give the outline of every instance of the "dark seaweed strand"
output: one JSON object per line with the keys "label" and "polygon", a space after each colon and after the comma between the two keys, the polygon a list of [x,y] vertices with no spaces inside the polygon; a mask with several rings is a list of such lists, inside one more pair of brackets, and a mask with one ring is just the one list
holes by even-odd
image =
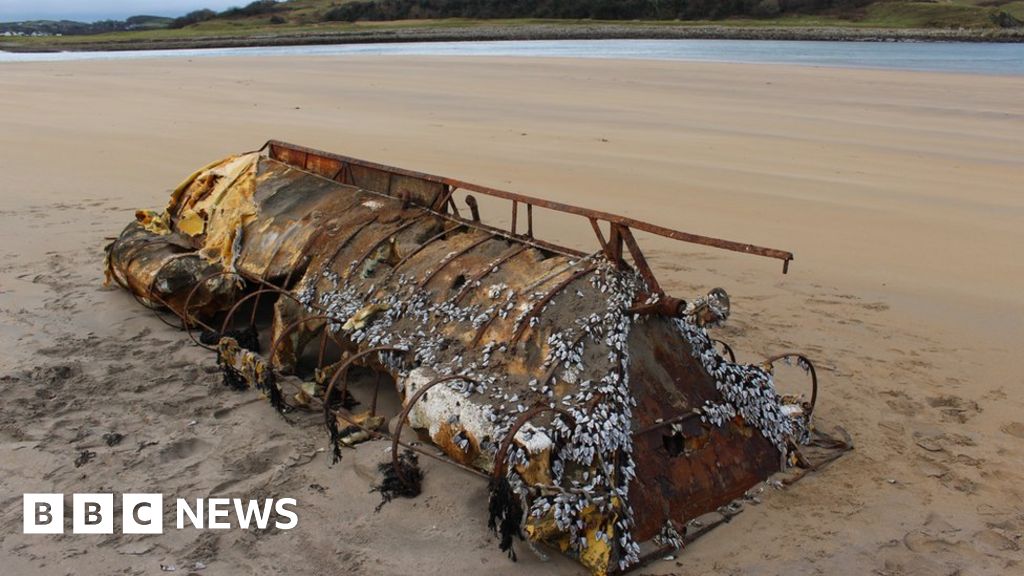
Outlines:
{"label": "dark seaweed strand", "polygon": [[371,492],[380,492],[383,500],[375,507],[375,512],[379,512],[382,507],[397,496],[412,498],[418,496],[422,490],[423,473],[418,464],[418,457],[413,451],[406,449],[399,457],[397,470],[393,461],[389,460],[378,465],[378,469],[383,475],[381,483],[372,487]]}
{"label": "dark seaweed strand", "polygon": [[521,526],[523,511],[520,498],[512,489],[506,476],[503,476],[497,480],[492,480],[490,485],[488,526],[490,530],[500,537],[500,549],[508,554],[510,559],[517,562],[517,556],[513,547],[513,537],[524,539]]}

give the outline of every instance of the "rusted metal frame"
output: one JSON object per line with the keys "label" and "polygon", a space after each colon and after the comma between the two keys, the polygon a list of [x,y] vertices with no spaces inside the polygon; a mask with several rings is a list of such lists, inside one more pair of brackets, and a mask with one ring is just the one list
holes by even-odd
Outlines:
{"label": "rusted metal frame", "polygon": [[449,198],[447,205],[450,214],[458,216],[461,216],[461,212],[458,208],[457,204],[455,203],[454,199]]}
{"label": "rusted metal frame", "polygon": [[400,225],[394,228],[382,237],[376,241],[355,261],[351,263],[345,276],[346,281],[350,278],[353,272],[360,266],[385,242],[391,238],[412,226],[422,219],[427,214],[419,214],[407,220]]}
{"label": "rusted metal frame", "polygon": [[[210,280],[217,277],[231,274],[236,276],[244,281],[244,277],[232,270],[222,270],[208,275],[198,281],[194,284],[186,298],[183,309],[183,313],[186,318],[190,318],[189,311],[191,302],[198,290]],[[215,351],[214,347],[203,344],[194,336],[190,323],[185,321],[185,328],[189,338],[197,345],[211,351]],[[210,331],[214,331],[210,326],[202,326]],[[196,323],[201,323],[197,318]]]}
{"label": "rusted metal frame", "polygon": [[[300,263],[307,256],[309,251],[323,235],[330,233],[329,224],[335,220],[332,218],[328,218],[323,225],[313,234],[311,234],[309,239],[298,254],[299,258],[295,261]],[[293,277],[299,266],[293,266],[283,280],[281,287],[286,290],[288,290]]]}
{"label": "rusted metal frame", "polygon": [[619,231],[622,238],[633,259],[635,267],[646,283],[649,291],[652,293],[662,295],[664,293],[631,231],[628,227],[619,227]]}
{"label": "rusted metal frame", "polygon": [[435,202],[431,208],[437,211],[442,211],[448,204],[455,205],[452,201],[452,197],[457,187],[448,185],[444,185],[444,192]]}
{"label": "rusted metal frame", "polygon": [[227,331],[235,314],[242,304],[253,298],[258,298],[260,294],[273,293],[286,296],[290,298],[301,305],[298,299],[292,294],[273,285],[268,282],[258,282],[265,287],[246,295],[235,302],[229,310],[222,323],[220,333],[222,335]]}
{"label": "rusted metal frame", "polygon": [[494,234],[486,235],[470,244],[444,260],[433,270],[426,275],[418,284],[418,288],[422,288],[428,284],[434,277],[452,262],[485,242],[494,239]]}
{"label": "rusted metal frame", "polygon": [[391,352],[410,352],[407,349],[395,346],[387,345],[382,346],[376,346],[355,354],[346,359],[334,374],[328,384],[323,397],[325,425],[331,430],[330,421],[330,414],[331,414],[329,402],[334,388],[339,378],[345,375],[345,380],[343,392],[347,391],[347,372],[350,366],[356,361],[373,353],[386,351]]}
{"label": "rusted metal frame", "polygon": [[452,298],[453,302],[458,303],[473,289],[475,284],[493,272],[504,263],[525,251],[529,247],[525,245],[519,245],[514,247],[506,254],[492,261],[480,272],[476,274],[470,279],[466,283],[456,296]]}
{"label": "rusted metal frame", "polygon": [[530,322],[534,317],[539,315],[544,307],[560,292],[566,288],[573,282],[592,272],[596,271],[597,267],[592,265],[574,273],[562,281],[550,290],[537,302],[533,306],[527,314],[520,320],[520,324],[509,343],[511,345],[517,344],[525,331],[530,327]]}
{"label": "rusted metal frame", "polygon": [[514,236],[516,234],[517,224],[518,202],[517,200],[512,200],[512,211],[510,231]]}
{"label": "rusted metal frame", "polygon": [[326,352],[327,336],[330,330],[326,329],[321,332],[320,342],[318,350],[317,365],[317,370],[322,369],[324,357]]}
{"label": "rusted metal frame", "polygon": [[401,267],[430,244],[465,226],[460,224],[452,228],[448,228],[444,229],[439,233],[425,241],[414,249],[391,268],[384,278],[384,281],[389,280],[395,273]]}
{"label": "rusted metal frame", "polygon": [[577,261],[573,261],[559,268],[555,269],[526,287],[520,291],[521,294],[525,294],[531,292],[540,286],[545,284],[551,280],[581,265],[584,261],[589,260],[595,257],[595,255],[585,255]]}
{"label": "rusted metal frame", "polygon": [[625,268],[625,263],[622,258],[623,239],[620,228],[616,223],[611,223],[610,230],[609,239],[607,244],[605,253],[607,258],[619,269]]}
{"label": "rusted metal frame", "polygon": [[607,253],[608,249],[608,245],[603,233],[600,228],[598,220],[594,218],[588,218],[589,221],[594,231],[595,235],[599,242],[599,244],[603,253]]}
{"label": "rusted metal frame", "polygon": [[381,380],[381,374],[379,371],[375,371],[375,378],[374,393],[372,397],[370,411],[371,416],[376,416],[376,411],[378,399]]}
{"label": "rusted metal frame", "polygon": [[[187,324],[186,318],[174,311],[169,305],[169,304],[156,294],[154,290],[155,284],[159,276],[159,269],[151,279],[146,288],[146,293],[147,297],[154,299],[161,303],[166,308],[172,312],[177,317],[178,317],[182,324],[183,325],[175,327],[182,330]],[[160,269],[162,270],[164,265],[168,262],[166,260]]]}
{"label": "rusted metal frame", "polygon": [[781,483],[786,486],[790,486],[812,472],[816,472],[821,470],[839,458],[846,452],[854,449],[853,445],[847,442],[833,439],[831,445],[823,447],[835,451],[817,463],[811,463],[800,453],[799,448],[795,445],[790,446],[807,465],[798,473],[792,476],[780,479]]}
{"label": "rusted metal frame", "polygon": [[721,518],[715,521],[704,525],[698,530],[691,533],[685,525],[681,531],[670,518],[668,521],[673,523],[673,527],[678,533],[682,535],[682,545],[678,548],[671,545],[666,545],[658,548],[640,557],[638,562],[623,570],[616,566],[608,573],[611,575],[623,574],[640,568],[654,561],[664,558],[679,549],[681,549],[697,540],[697,539],[723,524],[727,523],[735,516],[742,512],[742,508],[738,511],[728,514],[720,512]]}
{"label": "rusted metal frame", "polygon": [[[517,301],[520,294],[524,294],[529,292],[541,285],[545,283],[580,264],[581,263],[577,262],[557,269],[551,272],[519,292],[515,297]],[[476,347],[485,333],[487,332],[498,316],[495,313],[478,328],[470,347]],[[584,256],[584,258],[589,258],[593,256]]]}
{"label": "rusted metal frame", "polygon": [[659,429],[665,427],[675,424],[680,424],[691,420],[700,418],[702,414],[695,412],[690,412],[685,414],[680,415],[657,422],[633,432],[631,436],[635,437],[640,436]]}
{"label": "rusted metal frame", "polygon": [[531,238],[533,237],[533,205],[529,203],[526,204],[527,210],[527,222],[528,226],[526,235]]}
{"label": "rusted metal frame", "polygon": [[512,425],[508,432],[502,440],[496,453],[491,478],[497,480],[503,477],[505,473],[506,460],[508,451],[516,435],[520,429],[536,415],[546,412],[553,412],[567,419],[574,429],[576,425],[575,418],[567,411],[561,408],[539,404],[532,407],[523,412]]}
{"label": "rusted metal frame", "polygon": [[810,417],[815,407],[818,394],[818,380],[815,367],[811,361],[803,354],[796,352],[785,352],[768,358],[763,362],[774,365],[776,361],[785,358],[795,358],[807,364],[812,383],[812,393],[807,414]]}
{"label": "rusted metal frame", "polygon": [[[147,304],[143,299],[130,290],[129,292],[136,301],[144,307],[152,311],[159,320],[166,325],[176,329],[182,329],[182,327],[171,323],[162,317],[157,309]],[[150,294],[149,297],[168,310],[182,321],[183,326],[186,322],[172,309],[168,303],[158,296],[154,294]]]}
{"label": "rusted metal frame", "polygon": [[[162,241],[166,244],[171,244],[165,240],[163,235],[158,236],[152,236],[139,238],[129,254],[128,253],[126,262],[124,254],[118,258],[119,261],[125,261],[123,265],[124,269],[127,270],[144,249],[151,245],[160,243]],[[126,289],[130,288],[125,286],[117,279],[116,274],[112,274],[116,281]],[[108,263],[113,267],[113,259]],[[174,245],[180,248],[182,246]],[[186,252],[182,254],[190,254]]]}
{"label": "rusted metal frame", "polygon": [[794,258],[792,253],[786,251],[679,231],[630,218],[609,213],[529,196],[484,186],[477,185],[458,180],[390,166],[312,149],[275,140],[270,140],[264,145],[264,149],[269,146],[273,154],[273,147],[285,148],[299,152],[313,153],[321,156],[370,168],[438,183],[445,184],[504,199],[532,204],[543,208],[605,221],[680,241],[749,254],[784,260],[784,274],[788,269],[788,263]]}
{"label": "rusted metal frame", "polygon": [[577,258],[587,255],[587,253],[577,250],[561,246],[541,240],[511,233],[505,230],[480,222],[468,220],[460,216],[438,213],[431,211],[437,216],[461,223],[468,227],[494,234],[516,242],[527,244],[535,248],[564,256]]}
{"label": "rusted metal frame", "polygon": [[[262,282],[270,283],[267,277],[272,267],[273,262],[281,252],[287,242],[294,234],[298,232],[300,227],[294,225],[289,228],[284,236],[279,243],[273,254],[267,262],[267,266],[260,278]],[[259,297],[257,296],[253,306],[250,319],[250,324],[254,326],[259,304]],[[288,282],[282,282],[282,289],[286,288]],[[291,270],[287,278],[290,280]]]}
{"label": "rusted metal frame", "polygon": [[[557,370],[562,364],[562,360],[555,360],[539,382],[539,386],[543,387],[549,384],[554,377]],[[581,330],[579,335],[573,341],[569,348],[571,350],[576,348],[589,334],[586,330]]]}
{"label": "rusted metal frame", "polygon": [[[481,222],[467,219],[459,215],[440,212],[424,206],[418,206],[419,209],[440,218],[455,222],[467,227],[486,232],[514,241],[524,243],[538,249],[569,257],[586,257],[587,253],[523,235],[512,234],[505,230]],[[393,200],[391,196],[372,190],[360,188],[365,193]],[[314,176],[323,178],[319,174],[309,173]],[[476,218],[480,217],[477,211]],[[466,196],[468,201],[471,196]]]}
{"label": "rusted metal frame", "polygon": [[[268,360],[268,364],[273,368],[273,360],[281,344],[289,334],[307,322],[314,320],[322,320],[328,323],[338,321],[334,318],[325,314],[306,316],[295,321],[286,326],[283,330],[273,342],[269,351]],[[325,323],[325,331],[328,329]]]}
{"label": "rusted metal frame", "polygon": [[[482,472],[476,469],[458,462],[446,457],[435,454],[403,441],[399,440],[398,445],[406,449],[428,457],[443,463],[452,465],[475,476],[488,480],[489,476]],[[367,427],[358,423],[341,413],[336,413],[336,416],[351,425],[367,433],[372,438],[383,438],[392,440],[393,436]]]}
{"label": "rusted metal frame", "polygon": [[365,221],[357,225],[354,230],[339,243],[330,257],[325,260],[325,265],[329,265],[334,262],[335,259],[348,244],[351,240],[377,219],[377,215],[373,215]]}
{"label": "rusted metal frame", "polygon": [[466,204],[470,209],[472,220],[477,223],[481,223],[481,220],[478,203],[475,197],[471,195],[467,195],[465,199]]}
{"label": "rusted metal frame", "polygon": [[339,434],[336,421],[332,418],[332,414],[340,416],[348,422],[372,434],[377,434],[350,420],[339,413],[332,412],[330,404],[331,396],[338,379],[344,376],[341,398],[344,402],[344,396],[347,391],[348,385],[347,373],[349,368],[355,361],[374,353],[386,351],[409,352],[406,349],[394,346],[385,345],[371,348],[355,354],[346,359],[331,377],[322,399],[324,414],[324,424],[330,435],[332,447],[333,461],[337,462],[341,457],[340,446],[338,446]]}
{"label": "rusted metal frame", "polygon": [[736,357],[732,348],[728,343],[719,339],[710,339],[714,343],[719,344],[723,347],[724,351],[729,357],[731,363],[736,364]]}
{"label": "rusted metal frame", "polygon": [[[534,238],[530,238],[523,235],[514,235],[505,230],[477,221],[470,220],[458,215],[442,213],[425,206],[418,206],[423,210],[436,216],[460,223],[468,227],[492,233],[514,241],[523,242],[539,249],[569,257],[580,257],[587,254],[584,252]],[[385,198],[394,199],[392,197],[377,191],[361,188],[364,192]],[[321,174],[310,172],[312,176],[324,178]],[[340,159],[333,156],[325,153],[325,157]],[[402,174],[402,171],[396,169],[398,174]],[[269,145],[275,141],[269,141]],[[362,165],[358,161],[356,165]]]}
{"label": "rusted metal frame", "polygon": [[406,403],[398,418],[395,431],[392,437],[392,462],[396,473],[402,474],[402,469],[400,465],[398,448],[401,435],[404,424],[414,406],[426,393],[430,389],[437,385],[457,380],[468,382],[480,386],[480,382],[468,376],[454,375],[442,377],[432,380],[416,391]]}

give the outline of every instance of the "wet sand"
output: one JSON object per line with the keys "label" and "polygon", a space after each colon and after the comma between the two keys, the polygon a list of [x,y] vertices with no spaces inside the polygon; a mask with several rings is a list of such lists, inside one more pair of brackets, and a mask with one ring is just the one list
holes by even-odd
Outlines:
{"label": "wet sand", "polygon": [[[665,289],[684,298],[721,285],[733,296],[733,316],[720,333],[748,362],[785,349],[805,350],[822,368],[819,422],[849,430],[858,448],[832,466],[783,491],[770,490],[737,517],[669,560],[658,561],[638,573],[815,574],[1005,574],[1019,570],[1024,556],[1024,381],[1016,353],[1024,340],[1024,225],[1024,78],[680,62],[347,57],[331,58],[220,59],[16,64],[0,65],[0,391],[0,526],[4,573],[65,574],[91,565],[109,573],[158,574],[162,563],[187,571],[201,561],[208,573],[505,574],[577,574],[580,567],[556,555],[545,564],[522,547],[518,565],[507,560],[486,530],[486,487],[473,477],[427,462],[423,496],[394,502],[375,515],[379,495],[367,493],[385,444],[365,443],[332,468],[323,451],[328,439],[314,416],[285,423],[252,395],[224,389],[211,357],[119,290],[102,287],[102,247],[142,208],[161,208],[170,189],[193,170],[227,154],[258,148],[268,137],[619,213],[684,230],[790,250],[797,256],[785,277],[778,262],[640,236]],[[291,531],[171,531],[161,536],[21,536],[22,492],[153,491],[172,496],[237,495],[297,497],[300,527]],[[538,214],[538,233],[581,249],[595,248],[589,225]],[[120,445],[108,446],[102,436],[110,431],[125,435]],[[803,390],[801,379],[779,379],[784,390]],[[76,468],[82,450],[97,455]]]}

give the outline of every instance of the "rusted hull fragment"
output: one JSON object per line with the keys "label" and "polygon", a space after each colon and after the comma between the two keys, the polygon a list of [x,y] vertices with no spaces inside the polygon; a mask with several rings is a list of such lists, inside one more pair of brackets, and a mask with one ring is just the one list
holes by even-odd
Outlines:
{"label": "rusted hull fragment", "polygon": [[[221,322],[218,353],[228,381],[261,389],[278,409],[319,402],[336,451],[361,440],[385,436],[375,397],[369,411],[354,415],[347,400],[349,371],[357,364],[391,375],[404,405],[399,421],[424,432],[452,464],[491,480],[491,521],[509,552],[517,535],[573,554],[596,575],[628,569],[642,562],[640,543],[681,546],[689,520],[724,506],[776,472],[800,459],[799,445],[808,439],[813,403],[776,393],[770,366],[741,365],[722,357],[707,330],[728,315],[728,298],[722,290],[686,302],[663,294],[633,235],[636,229],[685,241],[790,261],[788,252],[692,235],[610,215],[271,141],[260,153],[233,157],[199,171],[176,190],[165,213],[143,213],[108,250],[108,274],[140,299],[172,309],[188,324]],[[534,238],[533,208],[563,211],[591,219],[599,243],[590,254]],[[228,335],[243,301],[275,296],[267,355],[245,349]],[[510,201],[513,213],[511,230],[487,223],[473,199],[470,220],[458,213],[456,197],[470,191]],[[280,384],[312,342],[319,342],[316,379],[286,392]],[[400,432],[395,434],[388,492],[401,494],[402,458]],[[326,342],[336,342],[346,354],[334,365],[323,365]]]}

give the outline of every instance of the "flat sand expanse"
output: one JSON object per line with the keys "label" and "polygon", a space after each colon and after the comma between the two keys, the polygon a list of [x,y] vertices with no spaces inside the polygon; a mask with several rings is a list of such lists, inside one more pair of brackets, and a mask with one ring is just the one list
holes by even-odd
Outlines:
{"label": "flat sand expanse", "polygon": [[[848,429],[858,448],[831,466],[783,491],[768,490],[738,516],[677,555],[639,570],[643,574],[1008,574],[1024,570],[1024,375],[1020,354],[1024,330],[1024,78],[673,62],[343,57],[332,58],[211,59],[0,65],[0,569],[4,574],[159,573],[161,563],[188,572],[200,562],[209,574],[579,574],[580,567],[556,555],[545,563],[521,546],[519,564],[508,562],[486,530],[486,489],[477,479],[428,461],[423,495],[372,511],[380,498],[367,492],[385,445],[365,443],[332,468],[323,451],[328,439],[314,415],[288,424],[252,393],[234,393],[222,387],[212,357],[116,289],[102,287],[102,247],[142,208],[162,208],[170,189],[193,170],[230,153],[253,149],[272,138],[634,216],[678,229],[791,250],[797,256],[787,276],[777,261],[640,237],[668,292],[685,298],[722,285],[733,296],[733,317],[720,332],[747,362],[787,349],[804,350],[822,367],[819,425]],[[171,531],[161,536],[21,536],[22,492],[161,492],[169,497],[290,496],[299,499],[300,525],[295,531]],[[589,228],[538,215],[540,233],[583,249],[595,248]],[[803,379],[779,379],[781,389],[802,390]],[[108,447],[104,433],[124,434],[122,443]],[[90,462],[74,465],[83,449],[97,454]]]}

